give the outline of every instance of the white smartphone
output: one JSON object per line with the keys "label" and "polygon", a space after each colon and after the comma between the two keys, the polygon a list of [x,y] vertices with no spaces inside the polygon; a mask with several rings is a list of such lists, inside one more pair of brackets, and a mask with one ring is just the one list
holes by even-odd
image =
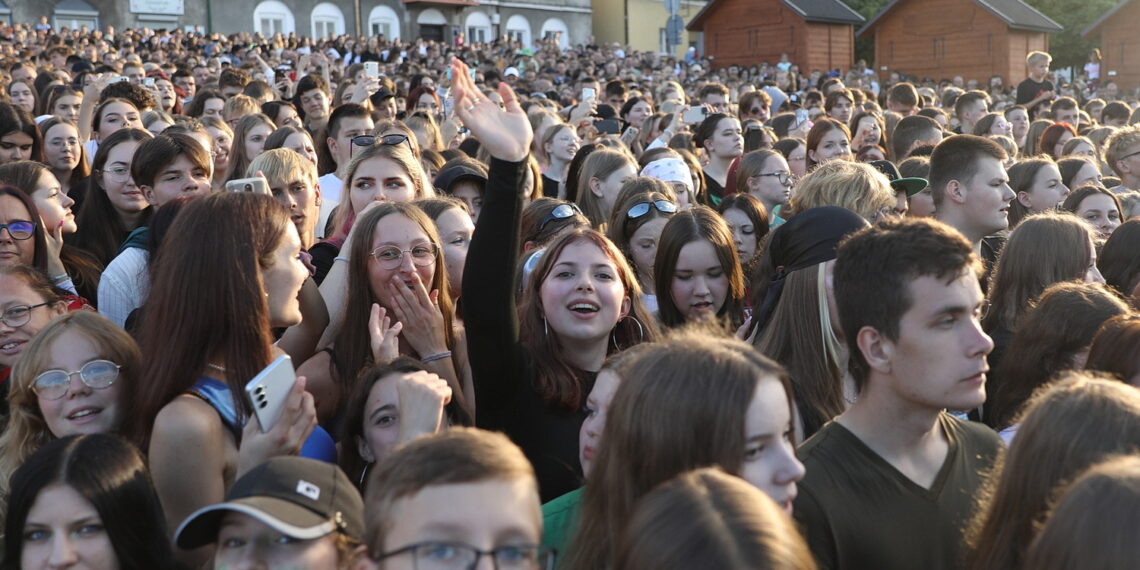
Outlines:
{"label": "white smartphone", "polygon": [[697,124],[704,121],[708,114],[708,108],[701,106],[693,107],[685,111],[682,115],[682,121],[686,124]]}
{"label": "white smartphone", "polygon": [[364,62],[364,66],[365,76],[372,78],[379,78],[379,73],[378,62],[374,61],[370,61],[368,62]]}
{"label": "white smartphone", "polygon": [[588,88],[583,88],[582,93],[582,100],[588,100],[596,97],[596,93],[595,89],[586,87]]}
{"label": "white smartphone", "polygon": [[258,420],[262,432],[266,432],[271,429],[280,416],[292,387],[296,380],[294,368],[288,355],[281,355],[266,367],[245,386],[245,391],[254,413]]}
{"label": "white smartphone", "polygon": [[144,86],[149,87],[153,87],[155,84],[155,79],[151,77],[146,77],[148,78],[144,78],[143,82]]}
{"label": "white smartphone", "polygon": [[249,192],[272,195],[266,179],[259,177],[252,178],[246,178],[232,180],[225,183],[225,189],[230,192]]}

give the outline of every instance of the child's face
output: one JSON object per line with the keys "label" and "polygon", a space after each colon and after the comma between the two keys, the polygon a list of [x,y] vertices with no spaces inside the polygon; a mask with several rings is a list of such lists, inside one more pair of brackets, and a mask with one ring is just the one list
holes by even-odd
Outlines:
{"label": "child's face", "polygon": [[1044,76],[1048,73],[1049,69],[1050,62],[1047,60],[1043,60],[1030,65],[1030,72],[1032,76],[1040,78]]}

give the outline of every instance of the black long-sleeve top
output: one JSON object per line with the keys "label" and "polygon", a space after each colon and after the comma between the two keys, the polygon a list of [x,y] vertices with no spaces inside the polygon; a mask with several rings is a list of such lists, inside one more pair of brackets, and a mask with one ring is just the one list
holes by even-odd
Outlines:
{"label": "black long-sleeve top", "polygon": [[[559,411],[545,402],[535,387],[536,371],[532,356],[519,342],[520,337],[514,278],[516,274],[520,219],[522,207],[521,186],[526,162],[514,163],[492,159],[482,208],[468,254],[462,288],[465,324],[476,399],[476,422],[478,427],[503,432],[521,447],[535,469],[544,503],[581,486],[582,475],[578,454],[579,431],[586,414],[579,410],[569,413]],[[578,376],[583,385],[583,394],[588,393],[596,377],[595,373],[581,372]]]}

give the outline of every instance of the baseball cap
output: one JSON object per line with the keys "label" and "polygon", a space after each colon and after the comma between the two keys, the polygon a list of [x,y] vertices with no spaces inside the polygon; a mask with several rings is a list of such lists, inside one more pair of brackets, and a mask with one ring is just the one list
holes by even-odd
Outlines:
{"label": "baseball cap", "polygon": [[519,70],[515,67],[507,67],[503,73],[503,77],[512,76],[519,77]]}
{"label": "baseball cap", "polygon": [[381,87],[369,96],[370,101],[376,106],[387,99],[396,97],[397,96],[385,87]]}
{"label": "baseball cap", "polygon": [[292,456],[274,458],[252,469],[235,482],[226,496],[225,502],[205,507],[190,515],[180,526],[175,534],[175,544],[184,549],[193,549],[216,541],[223,516],[228,512],[238,512],[249,516],[294,539],[305,540],[316,539],[338,530],[360,541],[364,530],[362,497],[338,466],[327,462]]}
{"label": "baseball cap", "polygon": [[922,178],[912,177],[905,178],[901,176],[897,168],[892,162],[884,160],[877,160],[867,163],[881,172],[887,177],[893,190],[896,191],[905,191],[908,197],[917,194],[926,188],[930,184],[927,180]]}
{"label": "baseball cap", "polygon": [[434,186],[446,193],[450,193],[453,186],[457,183],[463,180],[471,180],[477,182],[480,186],[484,186],[487,182],[487,177],[485,173],[472,166],[467,164],[460,163],[446,167],[438,173],[433,183]]}

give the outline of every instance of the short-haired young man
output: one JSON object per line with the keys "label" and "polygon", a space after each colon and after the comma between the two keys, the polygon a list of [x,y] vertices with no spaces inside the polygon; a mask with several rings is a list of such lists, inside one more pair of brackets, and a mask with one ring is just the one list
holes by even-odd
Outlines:
{"label": "short-haired young man", "polygon": [[1115,132],[1106,139],[1104,147],[1104,154],[1106,162],[1121,180],[1121,185],[1113,188],[1113,192],[1122,192],[1140,190],[1140,125],[1132,125]]}
{"label": "short-haired young man", "polygon": [[909,156],[911,152],[917,147],[928,144],[936,145],[943,140],[943,130],[935,120],[925,116],[916,115],[905,117],[899,121],[890,135],[892,155],[895,162],[900,162]]}
{"label": "short-haired young man", "polygon": [[228,99],[240,93],[251,80],[250,74],[243,69],[231,67],[223,68],[219,76],[219,89],[224,97]]}
{"label": "short-haired young man", "polygon": [[1109,126],[1121,128],[1126,127],[1132,111],[1130,107],[1126,104],[1120,101],[1113,101],[1106,104],[1101,113],[1101,121],[1104,126]]}
{"label": "short-haired young man", "polygon": [[[156,208],[179,196],[187,195],[194,196],[209,193],[213,164],[208,152],[199,141],[189,134],[176,133],[157,137],[142,142],[136,151],[131,166],[132,179],[149,203]],[[149,255],[146,249],[149,228],[143,226],[130,234],[121,253],[112,260],[102,274],[98,288],[98,303],[101,313],[120,326],[125,326],[131,313],[145,302],[149,291],[148,265]]]}
{"label": "short-haired young man", "polygon": [[[453,428],[443,432],[412,441],[381,461],[368,483],[365,496],[366,514],[364,547],[355,570],[395,570],[424,568],[439,554],[441,545],[460,559],[453,566],[459,568],[503,568],[521,559],[534,560],[533,568],[546,568],[550,552],[539,545],[542,533],[542,520],[537,485],[531,465],[519,448],[503,435],[471,428]],[[492,559],[480,565],[484,556]]]}
{"label": "short-haired young man", "polygon": [[886,101],[887,105],[887,110],[898,113],[904,117],[913,115],[917,112],[919,99],[917,91],[913,84],[902,82],[892,86],[888,92]]}
{"label": "short-haired young man", "polygon": [[955,135],[945,139],[936,146],[930,160],[930,181],[937,219],[957,229],[973,246],[974,251],[987,263],[987,272],[996,261],[1002,240],[994,235],[1008,227],[1009,202],[1015,198],[1004,165],[1007,158],[1006,152],[992,140],[972,135]]}
{"label": "short-haired young man", "polygon": [[289,209],[291,219],[298,231],[303,249],[307,250],[316,242],[315,234],[320,212],[321,196],[316,167],[312,162],[295,151],[283,147],[262,152],[252,161],[246,172],[246,177],[254,177],[260,173],[268,182],[272,196]]}
{"label": "short-haired young man", "polygon": [[969,134],[973,132],[974,126],[978,121],[988,113],[990,101],[989,95],[982,91],[974,90],[965,92],[957,98],[954,107],[955,116],[957,117],[959,125],[955,132]]}
{"label": "short-haired young man", "polygon": [[977,408],[985,401],[986,357],[994,345],[981,328],[979,318],[984,299],[977,280],[981,266],[969,242],[947,225],[925,219],[892,219],[850,235],[839,247],[834,279],[840,321],[851,349],[850,371],[860,392],[852,406],[802,445],[799,452],[806,469],[795,504],[795,513],[821,569],[944,569],[960,567],[960,539],[973,509],[975,495],[1002,446],[997,434],[980,424],[958,420],[944,410]]}
{"label": "short-haired young man", "polygon": [[1071,125],[1076,129],[1080,122],[1077,101],[1071,97],[1060,97],[1054,101],[1051,108],[1054,116],[1054,121],[1058,123],[1066,123]]}
{"label": "short-haired young man", "polygon": [[358,136],[371,134],[375,125],[368,109],[358,104],[347,103],[337,107],[328,118],[327,127],[327,137],[317,145],[324,144],[324,149],[318,148],[318,154],[322,156],[327,148],[326,161],[331,159],[336,168],[319,178],[319,185],[322,190],[322,200],[319,220],[316,231],[318,237],[327,237],[324,231],[332,210],[339,204],[344,183],[343,179],[350,164],[354,145],[352,140]]}
{"label": "short-haired young man", "polygon": [[728,101],[729,91],[727,87],[720,83],[711,82],[701,88],[698,94],[701,104],[710,106],[714,112],[721,113],[729,113],[729,105]]}
{"label": "short-haired young man", "polygon": [[314,136],[328,122],[331,100],[331,96],[328,84],[319,74],[307,74],[298,81],[293,103],[303,117],[305,126]]}
{"label": "short-haired young man", "polygon": [[1047,79],[1052,58],[1048,53],[1033,51],[1026,56],[1026,62],[1028,69],[1028,77],[1018,84],[1016,94],[1016,104],[1024,106],[1028,111],[1031,120],[1036,119],[1039,106],[1043,103],[1051,101],[1055,95],[1055,88],[1053,83]]}

